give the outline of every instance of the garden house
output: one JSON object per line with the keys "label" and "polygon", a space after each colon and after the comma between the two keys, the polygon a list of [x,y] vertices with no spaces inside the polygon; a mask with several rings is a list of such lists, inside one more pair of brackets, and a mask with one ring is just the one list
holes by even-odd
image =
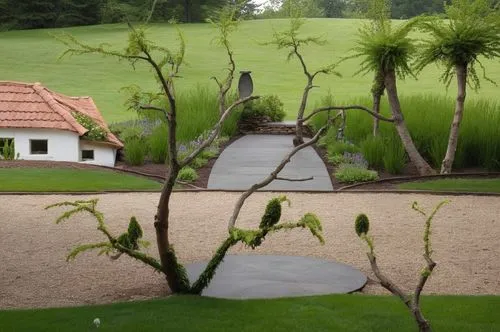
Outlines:
{"label": "garden house", "polygon": [[25,83],[0,81],[0,159],[6,148],[13,149],[13,155],[23,160],[67,161],[109,166],[114,166],[117,152],[123,145],[109,130],[102,116],[93,101],[91,97],[69,97],[49,90],[38,83]]}

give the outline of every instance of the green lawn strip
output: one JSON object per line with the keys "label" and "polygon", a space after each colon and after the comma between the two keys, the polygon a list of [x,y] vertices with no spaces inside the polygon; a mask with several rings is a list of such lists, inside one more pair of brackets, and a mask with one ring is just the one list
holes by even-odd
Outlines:
{"label": "green lawn strip", "polygon": [[[340,295],[270,300],[233,301],[190,296],[175,296],[167,299],[113,304],[107,305],[35,310],[14,310],[0,311],[0,331],[85,331],[94,330],[92,322],[96,317],[101,320],[100,331],[267,331],[416,331],[416,325],[399,299],[388,296]],[[424,312],[431,321],[436,331],[489,331],[500,330],[500,316],[494,314],[500,305],[500,297],[486,296],[477,297],[457,296],[428,296],[423,298],[422,304]]]}
{"label": "green lawn strip", "polygon": [[[3,80],[11,80],[43,83],[47,87],[61,93],[76,96],[92,96],[108,122],[119,121],[135,117],[135,113],[128,111],[124,104],[126,93],[119,90],[124,86],[139,84],[145,90],[157,90],[157,85],[148,66],[138,62],[135,70],[126,62],[111,58],[94,55],[75,56],[58,62],[57,58],[65,50],[65,46],[50,35],[68,31],[82,41],[94,45],[109,43],[119,50],[123,50],[126,44],[128,31],[126,24],[113,24],[83,27],[1,32],[2,45],[2,59],[0,66]],[[260,44],[272,39],[274,31],[281,31],[289,26],[289,19],[244,21],[231,38],[238,70],[251,70],[254,81],[254,94],[277,94],[284,103],[289,120],[293,118],[298,109],[303,88],[306,82],[300,66],[296,59],[286,62],[287,51]],[[182,92],[201,84],[216,88],[211,76],[226,74],[227,60],[225,50],[212,41],[217,33],[210,24],[182,24],[180,28],[184,34],[186,42],[186,66],[181,68],[180,78],[176,80],[177,91]],[[357,30],[363,22],[359,20],[345,19],[309,19],[301,31],[302,35],[322,36],[328,43],[324,46],[308,45],[304,50],[304,56],[312,72],[329,63],[335,63],[345,56],[354,45]],[[331,89],[339,105],[355,97],[370,95],[373,76],[353,75],[360,68],[360,59],[342,62],[337,69],[344,77],[319,75],[315,83],[321,89],[314,89],[310,96],[310,108]],[[435,93],[446,95],[447,91],[454,91],[455,80],[448,90],[439,80],[441,69],[431,66],[423,71],[417,80],[409,77],[397,84],[402,96],[418,94]],[[176,30],[172,24],[153,24],[148,30],[148,38],[165,47],[176,48]],[[498,88],[485,82],[480,91],[481,99],[498,100]],[[500,62],[483,59],[483,63],[487,69],[488,76],[494,78],[500,76]],[[478,98],[478,93],[469,91],[468,98]],[[455,99],[448,95],[451,107]]]}
{"label": "green lawn strip", "polygon": [[403,189],[418,190],[441,191],[449,191],[472,192],[477,192],[500,193],[500,178],[493,179],[444,179],[416,182],[403,183],[398,185],[398,188]]}
{"label": "green lawn strip", "polygon": [[53,169],[35,168],[21,168],[17,169],[9,168],[0,168],[0,192],[67,192],[121,190],[159,190],[162,184],[139,176],[135,176],[117,172],[104,170]]}

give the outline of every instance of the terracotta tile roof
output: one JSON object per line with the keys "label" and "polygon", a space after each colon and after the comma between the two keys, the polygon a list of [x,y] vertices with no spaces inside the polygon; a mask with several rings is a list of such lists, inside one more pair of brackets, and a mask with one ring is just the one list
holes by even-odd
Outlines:
{"label": "terracotta tile roof", "polygon": [[49,90],[38,83],[25,83],[4,81],[0,81],[0,128],[42,128],[66,130],[78,133],[82,137],[88,130],[79,124],[72,115],[72,112],[79,112],[93,118],[93,120],[108,132],[107,143],[117,147],[123,147],[123,145],[110,131],[101,114],[90,97],[70,97],[59,94]]}

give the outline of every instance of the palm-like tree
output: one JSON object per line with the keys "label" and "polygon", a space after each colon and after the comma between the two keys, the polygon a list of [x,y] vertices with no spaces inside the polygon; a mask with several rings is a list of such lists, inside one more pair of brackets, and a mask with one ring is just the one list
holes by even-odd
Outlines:
{"label": "palm-like tree", "polygon": [[[449,85],[453,77],[456,76],[458,89],[453,120],[450,131],[447,151],[442,163],[441,173],[446,174],[451,172],[457,147],[459,130],[463,115],[467,84],[476,91],[480,86],[480,81],[477,71],[477,65],[485,73],[480,57],[490,59],[500,57],[500,10],[498,5],[494,6],[489,0],[453,0],[451,5],[446,6],[447,21],[437,17],[422,21],[420,25],[423,31],[429,33],[430,38],[423,43],[415,68],[420,71],[428,65],[436,62],[445,67],[441,80]],[[491,81],[484,75],[485,79]]]}
{"label": "palm-like tree", "polygon": [[[401,139],[407,153],[411,161],[416,167],[420,175],[434,174],[434,171],[419,153],[406,126],[402,112],[397,90],[397,78],[404,79],[407,75],[414,76],[410,65],[412,57],[416,50],[413,40],[408,37],[409,34],[413,29],[417,21],[413,20],[400,25],[397,28],[392,26],[390,20],[381,17],[377,24],[366,25],[359,30],[359,37],[357,41],[357,46],[353,49],[355,53],[351,58],[362,58],[361,67],[358,73],[375,73],[376,78],[375,83],[382,84],[386,91],[396,129]],[[374,101],[376,96],[374,93]]]}

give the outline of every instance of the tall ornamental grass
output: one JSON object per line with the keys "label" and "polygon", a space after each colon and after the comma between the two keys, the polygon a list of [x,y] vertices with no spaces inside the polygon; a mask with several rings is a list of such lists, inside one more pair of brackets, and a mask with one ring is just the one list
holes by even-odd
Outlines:
{"label": "tall ornamental grass", "polygon": [[[460,129],[458,148],[453,168],[484,168],[488,170],[500,170],[500,104],[481,99],[474,99],[467,102],[462,125]],[[440,167],[446,151],[448,136],[454,109],[454,97],[428,95],[403,96],[401,100],[402,108],[407,125],[418,149],[425,159],[436,169]],[[392,124],[380,122],[380,138],[372,140],[372,117],[365,112],[353,110],[347,112],[347,118],[345,132],[346,138],[360,146],[367,160],[375,167],[382,165],[390,172],[401,171],[406,158],[398,136]],[[367,98],[359,98],[335,104],[352,104],[371,105],[371,100]],[[312,123],[315,128],[319,128],[327,119],[326,113],[312,119]],[[384,100],[382,104],[382,113],[390,118],[388,103]]]}
{"label": "tall ornamental grass", "polygon": [[[212,89],[205,86],[198,86],[186,92],[179,93],[177,96],[177,140],[183,143],[187,143],[194,140],[207,130],[211,128],[218,121],[219,117],[218,97],[216,89]],[[222,136],[232,136],[236,134],[239,120],[242,112],[242,106],[232,111],[232,113],[225,121],[221,133]],[[238,98],[234,95],[228,95],[227,107]]]}

